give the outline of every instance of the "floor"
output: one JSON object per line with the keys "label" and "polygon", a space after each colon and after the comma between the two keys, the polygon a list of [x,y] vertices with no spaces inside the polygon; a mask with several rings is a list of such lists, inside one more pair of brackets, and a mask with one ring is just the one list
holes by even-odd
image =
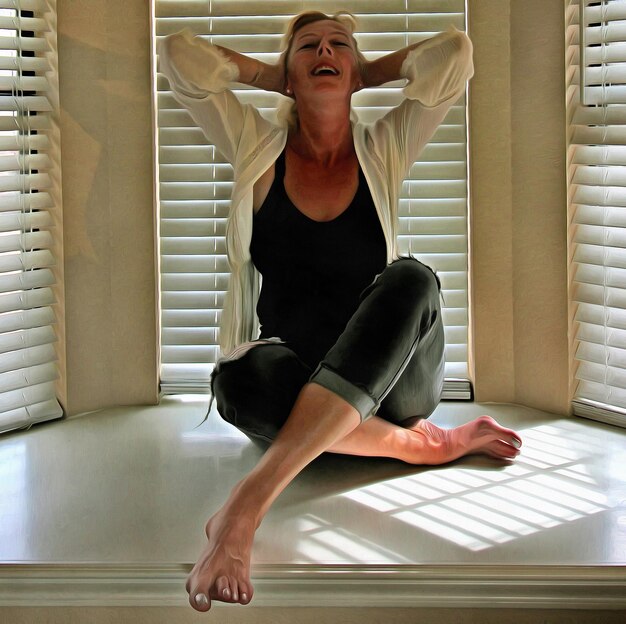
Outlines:
{"label": "floor", "polygon": [[[431,418],[440,426],[455,426],[485,413],[520,432],[525,444],[516,462],[508,464],[473,456],[439,468],[412,467],[393,460],[324,455],[303,471],[277,501],[257,533],[252,566],[317,563],[336,565],[470,564],[569,565],[626,564],[626,430],[582,419],[562,418],[522,406],[443,401]],[[59,562],[193,564],[202,546],[204,521],[218,508],[235,482],[253,466],[263,451],[212,412],[209,419],[197,429],[208,405],[204,396],[164,396],[160,406],[110,409],[76,418],[40,424],[27,431],[10,433],[0,438],[0,563]]]}

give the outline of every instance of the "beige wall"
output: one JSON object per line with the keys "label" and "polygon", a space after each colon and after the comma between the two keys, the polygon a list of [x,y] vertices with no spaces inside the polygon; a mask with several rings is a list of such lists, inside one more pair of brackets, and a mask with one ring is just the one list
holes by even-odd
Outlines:
{"label": "beige wall", "polygon": [[[567,304],[563,4],[560,0],[469,0],[469,33],[474,42],[476,73],[470,87],[472,310],[473,371],[477,400],[518,403],[562,414],[568,413]],[[114,405],[157,402],[158,374],[152,141],[149,21],[149,1],[58,0],[64,225],[67,362],[67,413],[74,414]]]}
{"label": "beige wall", "polygon": [[150,33],[149,0],[82,0],[58,0],[58,19],[64,243],[66,354],[66,412],[70,415],[114,405],[150,404],[158,401],[153,165],[153,141],[151,111]]}
{"label": "beige wall", "polygon": [[476,72],[470,84],[471,241],[473,264],[471,275],[474,299],[472,306],[476,400],[513,402],[561,414],[570,414],[568,388],[567,227],[565,160],[564,10],[562,0],[469,0],[469,33],[474,43]]}

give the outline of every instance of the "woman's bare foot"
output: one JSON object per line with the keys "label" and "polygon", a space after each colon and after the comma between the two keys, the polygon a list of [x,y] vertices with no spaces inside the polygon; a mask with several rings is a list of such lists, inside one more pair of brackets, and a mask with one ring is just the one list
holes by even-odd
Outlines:
{"label": "woman's bare foot", "polygon": [[416,451],[416,463],[435,465],[446,463],[470,454],[484,454],[499,459],[514,459],[518,454],[522,443],[520,437],[512,430],[502,427],[491,417],[484,415],[468,423],[452,429],[442,429],[427,420],[421,420],[410,429],[414,432],[420,434],[421,440],[417,440],[418,444]]}
{"label": "woman's bare foot", "polygon": [[247,604],[252,599],[253,589],[250,579],[250,557],[253,540],[257,524],[254,520],[233,512],[225,506],[208,520],[205,531],[209,542],[186,580],[186,586],[191,606],[198,611],[209,611],[212,600],[234,603]]}

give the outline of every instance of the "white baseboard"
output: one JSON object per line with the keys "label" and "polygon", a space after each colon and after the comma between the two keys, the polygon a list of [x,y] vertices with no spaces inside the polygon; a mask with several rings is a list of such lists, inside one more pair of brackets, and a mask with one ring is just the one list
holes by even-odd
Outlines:
{"label": "white baseboard", "polygon": [[[252,578],[255,589],[253,605],[259,607],[424,607],[590,609],[626,609],[626,566],[456,566],[452,565],[398,566],[256,566]],[[186,565],[44,564],[7,563],[0,565],[0,607],[75,606],[129,607],[138,606],[184,606],[188,604],[184,585],[190,566]]]}

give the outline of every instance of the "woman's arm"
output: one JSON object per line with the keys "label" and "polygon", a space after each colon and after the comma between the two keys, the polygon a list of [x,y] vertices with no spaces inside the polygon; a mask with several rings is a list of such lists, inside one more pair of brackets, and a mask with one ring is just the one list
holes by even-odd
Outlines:
{"label": "woman's arm", "polygon": [[366,87],[376,86],[406,77],[409,81],[404,93],[410,99],[418,100],[426,106],[436,106],[459,91],[473,74],[472,55],[472,42],[463,31],[451,27],[440,34],[402,49],[370,62],[363,68],[363,82]]}
{"label": "woman's arm", "polygon": [[185,91],[191,96],[202,96],[209,92],[218,93],[227,88],[232,81],[268,90],[282,93],[284,78],[284,70],[281,57],[278,64],[271,65],[221,46],[214,45],[186,29],[162,39],[157,46],[160,63],[159,70],[166,74],[171,82],[174,77],[181,91]]}
{"label": "woman's arm", "polygon": [[[258,85],[276,85],[278,81],[270,67],[244,56],[213,45],[201,37],[197,37],[188,29],[159,39],[157,44],[158,60],[158,70],[168,79],[174,98],[186,108],[207,137],[234,167],[240,154],[246,155],[246,148],[257,145],[257,140],[266,135],[271,122],[264,119],[253,106],[242,104],[230,90],[234,82],[257,81]],[[246,140],[242,141],[244,133]]]}
{"label": "woman's arm", "polygon": [[468,36],[463,32],[452,27],[434,37],[376,60],[372,64],[372,78],[381,83],[406,77],[408,81],[403,91],[405,98],[401,104],[391,110],[372,127],[370,132],[375,145],[379,146],[383,160],[395,163],[392,174],[393,184],[400,182],[444,119],[451,107],[465,91],[467,81],[473,76],[472,43]]}
{"label": "woman's arm", "polygon": [[368,62],[362,69],[362,77],[364,88],[379,86],[383,84],[404,78],[401,72],[402,65],[405,61],[408,54],[424,44],[429,40],[425,40],[388,54],[373,61]]}
{"label": "woman's arm", "polygon": [[238,82],[269,91],[284,93],[284,69],[282,65],[282,57],[278,64],[271,65],[221,46],[214,46],[231,62],[237,66],[239,73]]}

